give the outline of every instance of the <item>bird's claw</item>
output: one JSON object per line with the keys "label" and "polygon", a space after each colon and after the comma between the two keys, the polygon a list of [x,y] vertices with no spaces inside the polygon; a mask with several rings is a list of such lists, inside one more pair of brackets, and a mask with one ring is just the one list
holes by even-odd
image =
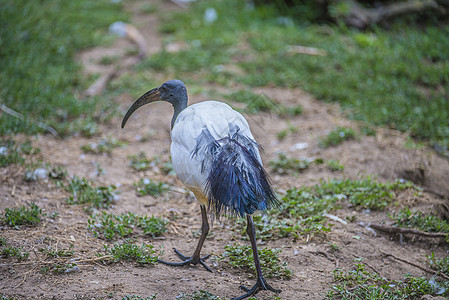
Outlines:
{"label": "bird's claw", "polygon": [[240,288],[247,293],[239,297],[233,298],[230,299],[232,300],[241,300],[254,295],[258,293],[261,290],[268,290],[276,293],[280,293],[281,291],[282,290],[272,288],[266,281],[262,276],[262,278],[258,278],[258,279],[255,285],[250,289],[242,285],[241,284]]}
{"label": "bird's claw", "polygon": [[158,260],[158,262],[168,265],[173,266],[198,265],[196,264],[200,263],[207,271],[213,272],[205,263],[205,262],[210,256],[211,255],[207,255],[203,257],[188,257],[179,252],[175,247],[174,251],[177,256],[183,261],[178,263],[177,263],[162,261],[164,260]]}

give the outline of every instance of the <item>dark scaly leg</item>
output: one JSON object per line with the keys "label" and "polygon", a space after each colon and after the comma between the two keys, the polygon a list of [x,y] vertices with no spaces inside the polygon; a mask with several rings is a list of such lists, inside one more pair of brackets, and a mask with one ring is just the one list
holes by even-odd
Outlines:
{"label": "dark scaly leg", "polygon": [[256,284],[250,289],[243,286],[239,287],[247,293],[239,297],[233,298],[231,300],[240,300],[252,296],[256,294],[261,290],[268,290],[279,294],[282,290],[275,289],[270,286],[263,277],[256,243],[255,230],[255,226],[253,221],[251,215],[247,215],[247,233],[249,237],[251,242],[256,271],[257,279]]}
{"label": "dark scaly leg", "polygon": [[209,231],[209,225],[205,205],[200,205],[202,216],[202,220],[201,235],[197,246],[193,256],[189,257],[182,255],[175,247],[174,250],[175,252],[180,259],[184,261],[177,263],[167,262],[162,260],[158,260],[158,262],[163,263],[167,265],[173,266],[196,265],[199,263],[209,271],[212,272],[212,270],[204,263],[209,257],[209,255],[202,257],[200,255],[201,250],[207,235]]}

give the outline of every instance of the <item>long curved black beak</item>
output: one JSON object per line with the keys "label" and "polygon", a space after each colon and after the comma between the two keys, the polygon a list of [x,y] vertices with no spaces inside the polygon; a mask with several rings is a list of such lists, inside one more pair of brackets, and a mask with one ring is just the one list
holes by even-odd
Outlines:
{"label": "long curved black beak", "polygon": [[155,88],[147,92],[135,101],[130,108],[129,108],[122,121],[121,128],[125,128],[124,127],[126,123],[129,118],[133,113],[135,111],[140,107],[146,104],[161,100],[160,95],[159,88]]}

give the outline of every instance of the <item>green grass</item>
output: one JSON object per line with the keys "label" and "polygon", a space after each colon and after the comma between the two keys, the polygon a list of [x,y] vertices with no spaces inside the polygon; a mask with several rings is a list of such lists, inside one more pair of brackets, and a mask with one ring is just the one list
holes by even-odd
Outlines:
{"label": "green grass", "polygon": [[40,252],[44,254],[49,258],[59,258],[70,257],[74,255],[74,248],[73,244],[68,248],[55,249],[49,246],[50,247],[44,248],[40,248],[39,251]]}
{"label": "green grass", "polygon": [[130,212],[117,215],[110,214],[103,211],[101,214],[91,216],[88,221],[88,228],[93,232],[94,236],[100,238],[108,240],[117,240],[115,239],[126,237],[131,235],[136,227],[140,228],[145,235],[149,235],[154,238],[162,235],[167,229],[168,220],[158,217],[151,216],[150,218],[146,216],[139,216]]}
{"label": "green grass", "polygon": [[354,270],[345,272],[341,270],[335,270],[333,274],[334,281],[326,295],[327,299],[383,299],[418,299],[422,296],[426,295],[439,296],[449,296],[449,282],[438,282],[433,279],[429,279],[421,277],[416,277],[409,275],[405,275],[403,281],[390,280],[375,273],[367,271],[363,262],[355,265]]}
{"label": "green grass", "polygon": [[331,171],[335,172],[339,171],[343,171],[344,170],[344,166],[337,160],[331,159],[327,161],[326,160],[326,164]]}
{"label": "green grass", "polygon": [[323,195],[331,195],[338,198],[347,200],[351,204],[358,207],[378,210],[385,209],[388,205],[392,204],[395,199],[395,192],[408,189],[412,189],[419,193],[421,189],[409,181],[399,180],[384,183],[378,182],[369,177],[365,177],[357,180],[343,179],[345,180],[332,180],[328,182],[322,182],[322,184],[316,186],[316,193]]}
{"label": "green grass", "polygon": [[438,217],[433,215],[427,214],[417,211],[412,211],[408,208],[405,208],[400,211],[388,216],[395,221],[395,225],[399,227],[412,228],[416,228],[423,231],[430,232],[436,232],[447,233],[446,241],[449,241],[449,222]]}
{"label": "green grass", "polygon": [[23,205],[17,208],[6,208],[2,220],[3,223],[8,225],[14,228],[18,229],[22,226],[35,226],[41,222],[45,214],[43,213],[41,208],[37,207],[39,206],[33,202],[27,206]]}
{"label": "green grass", "polygon": [[[262,271],[265,277],[272,278],[289,278],[294,274],[288,267],[286,262],[281,262],[279,257],[280,249],[274,249],[264,248],[259,250],[259,255]],[[227,245],[221,259],[235,268],[242,268],[249,274],[250,278],[255,276],[255,270],[252,250],[250,246],[245,246],[235,245],[233,246]]]}
{"label": "green grass", "polygon": [[284,153],[278,153],[278,157],[270,161],[269,164],[273,171],[279,174],[297,174],[302,171],[308,168],[314,161],[313,159],[304,158],[300,159],[294,158],[290,158]]}
{"label": "green grass", "polygon": [[81,151],[82,149],[85,153],[102,154],[106,154],[110,155],[115,148],[122,147],[126,145],[127,143],[118,140],[112,137],[107,137],[109,138],[99,139],[101,140],[97,143],[93,143],[86,145],[81,146]]}
{"label": "green grass", "polygon": [[26,157],[30,155],[38,154],[41,150],[37,148],[33,148],[31,142],[27,141],[21,144],[17,144],[15,141],[9,140],[5,140],[0,137],[0,167],[6,167],[13,164],[21,165],[25,164]]}
{"label": "green grass", "polygon": [[152,195],[153,196],[159,196],[165,193],[169,190],[169,186],[165,183],[161,182],[153,181],[147,178],[143,178],[133,185],[136,187],[137,195],[140,196]]}
{"label": "green grass", "polygon": [[129,236],[134,230],[134,226],[136,222],[137,216],[131,213],[125,213],[118,216],[104,212],[100,214],[91,216],[88,221],[89,226],[88,227],[93,233],[95,237],[102,238],[108,240],[112,240],[123,237]]}
{"label": "green grass", "polygon": [[29,256],[29,252],[25,251],[22,251],[22,248],[14,247],[7,244],[6,238],[1,237],[0,240],[0,257],[6,259],[12,257],[16,258],[18,262],[20,262],[24,260],[27,260]]}
{"label": "green grass", "polygon": [[356,135],[355,131],[354,130],[350,128],[340,127],[336,127],[324,137],[320,138],[319,142],[319,146],[322,148],[326,148],[340,144],[345,141],[355,139]]}
{"label": "green grass", "polygon": [[126,241],[121,244],[115,244],[110,248],[105,244],[105,250],[107,254],[112,256],[112,262],[127,261],[133,261],[141,264],[156,265],[158,258],[157,251],[155,250],[153,245],[143,244],[140,246],[133,244],[129,241]]}
{"label": "green grass", "polygon": [[298,131],[298,128],[292,125],[288,119],[287,124],[288,122],[288,128],[281,131],[277,133],[277,137],[280,141],[284,139],[289,133],[294,133]]}
{"label": "green grass", "polygon": [[151,160],[147,158],[145,153],[143,152],[138,153],[140,154],[134,155],[129,155],[128,157],[130,161],[130,166],[134,169],[138,171],[149,169],[153,160]]}
{"label": "green grass", "polygon": [[115,191],[116,187],[112,185],[96,187],[92,186],[92,182],[85,178],[80,178],[75,176],[72,178],[70,178],[65,186],[65,190],[71,194],[66,200],[68,204],[79,204],[88,205],[97,208],[108,208],[113,202],[116,195]]}
{"label": "green grass", "polygon": [[[279,208],[268,211],[265,215],[254,215],[253,218],[259,240],[266,240],[287,237],[309,239],[317,235],[321,235],[331,230],[331,224],[328,223],[324,215],[338,209],[345,202],[350,204],[355,209],[363,209],[382,210],[387,208],[387,206],[393,204],[398,191],[409,189],[420,191],[413,183],[406,181],[400,181],[381,183],[368,177],[355,180],[347,179],[324,181],[314,186],[288,189],[280,199],[281,204]],[[242,237],[246,237],[246,223],[240,219],[236,219],[234,229],[240,233]]]}
{"label": "green grass", "polygon": [[0,257],[6,259],[12,257],[16,258],[18,262],[20,262],[28,259],[29,255],[29,252],[25,251],[21,251],[24,249],[20,248],[11,246],[6,243],[6,239],[2,238],[1,237],[0,244]]}
{"label": "green grass", "polygon": [[7,0],[2,2],[0,13],[0,57],[7,58],[0,61],[0,84],[2,88],[0,92],[0,101],[10,108],[25,115],[25,121],[15,118],[3,113],[0,117],[0,135],[12,134],[22,132],[33,134],[43,130],[35,125],[38,120],[53,127],[61,134],[80,131],[83,124],[98,122],[96,112],[112,108],[113,104],[104,97],[80,100],[76,97],[86,88],[88,83],[82,76],[80,65],[75,60],[75,56],[80,50],[104,43],[112,38],[106,34],[109,25],[118,20],[126,21],[128,17],[122,10],[122,2],[112,2],[108,0],[91,1],[87,0],[73,1],[65,1],[51,0],[43,2],[20,0]]}
{"label": "green grass", "polygon": [[427,256],[428,260],[428,264],[430,267],[431,268],[439,272],[449,275],[449,258],[448,256],[441,258],[435,257],[434,251],[433,253],[432,251],[431,255]]}
{"label": "green grass", "polygon": [[152,216],[149,218],[146,216],[142,216],[144,217],[139,217],[138,223],[138,227],[142,229],[144,234],[146,234],[150,235],[154,238],[155,237],[161,236],[163,233],[167,231],[166,227],[169,221],[160,217],[156,217]]}

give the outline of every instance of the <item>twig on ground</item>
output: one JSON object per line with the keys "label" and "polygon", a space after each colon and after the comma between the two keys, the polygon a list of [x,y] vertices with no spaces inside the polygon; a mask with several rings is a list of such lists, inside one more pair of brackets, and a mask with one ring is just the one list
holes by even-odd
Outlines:
{"label": "twig on ground", "polygon": [[324,216],[334,221],[340,222],[341,223],[345,225],[349,224],[346,221],[339,217],[335,215],[328,214],[324,214]]}
{"label": "twig on ground", "polygon": [[430,274],[435,274],[446,280],[449,280],[449,276],[443,273],[441,273],[435,270],[430,269],[426,267],[419,265],[415,263],[396,256],[390,253],[387,253],[379,249],[380,252],[385,255],[393,258],[404,263],[411,265],[424,271]]}
{"label": "twig on ground", "polygon": [[[12,116],[21,120],[23,120],[26,118],[20,113],[19,113],[8,107],[1,102],[0,103],[0,110]],[[58,136],[58,132],[53,128],[41,122],[37,121],[37,126],[38,126],[49,132],[54,136]]]}
{"label": "twig on ground", "polygon": [[91,262],[95,262],[101,260],[109,258],[113,258],[113,256],[111,255],[107,255],[103,256],[95,258],[79,260],[78,261],[74,260],[74,262],[78,264],[79,263]]}
{"label": "twig on ground", "polygon": [[376,229],[380,231],[392,234],[410,234],[427,237],[436,238],[445,238],[449,235],[447,233],[435,232],[426,232],[409,228],[405,228],[375,224],[369,224],[369,227]]}
{"label": "twig on ground", "polygon": [[[379,271],[367,262],[365,261],[363,261],[363,265],[364,264],[373,270],[374,272],[383,277]],[[352,254],[355,258],[359,258],[361,256],[358,256],[353,253]]]}

